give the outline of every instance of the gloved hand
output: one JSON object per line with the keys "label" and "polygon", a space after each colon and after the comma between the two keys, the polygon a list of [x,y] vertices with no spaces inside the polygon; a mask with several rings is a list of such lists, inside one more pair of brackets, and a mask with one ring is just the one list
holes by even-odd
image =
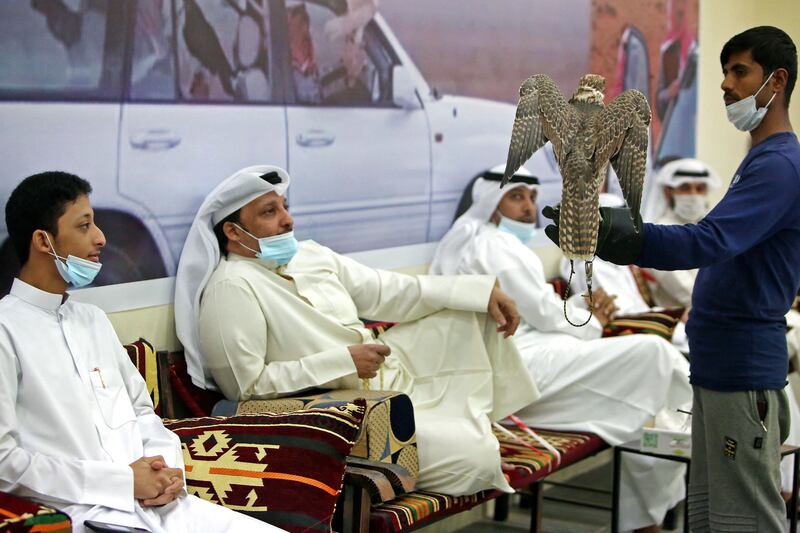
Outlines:
{"label": "gloved hand", "polygon": [[[641,216],[637,214],[637,224],[640,229],[636,232],[629,208],[618,208],[600,207],[600,214],[601,220],[598,233],[598,241],[596,255],[602,259],[620,265],[626,265],[635,262],[641,253],[644,240],[644,231]],[[545,235],[558,246],[559,242],[559,209],[547,205],[543,210],[543,215],[555,222],[545,227]]]}

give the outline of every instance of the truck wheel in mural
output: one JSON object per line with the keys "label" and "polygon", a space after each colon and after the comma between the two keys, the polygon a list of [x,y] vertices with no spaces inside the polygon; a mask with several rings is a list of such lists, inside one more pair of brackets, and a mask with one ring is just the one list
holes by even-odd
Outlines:
{"label": "truck wheel in mural", "polygon": [[94,284],[98,286],[166,277],[168,274],[161,255],[155,242],[142,222],[128,214],[111,211],[97,210],[95,214],[96,222],[106,236],[107,242],[101,253],[101,261],[103,266]]}

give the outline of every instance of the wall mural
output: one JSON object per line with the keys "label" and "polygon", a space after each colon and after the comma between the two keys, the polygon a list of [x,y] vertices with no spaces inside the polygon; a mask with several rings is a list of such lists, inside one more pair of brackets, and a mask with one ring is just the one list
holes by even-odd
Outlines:
{"label": "wall mural", "polygon": [[[376,0],[34,0],[0,3],[0,158],[4,163],[0,186],[3,200],[22,178],[36,172],[60,168],[90,180],[97,222],[108,238],[97,286],[174,275],[185,236],[201,200],[220,181],[238,169],[253,164],[274,164],[287,168],[294,180],[288,196],[298,238],[312,238],[342,253],[438,240],[448,228],[465,185],[475,176],[505,160],[520,83],[532,73],[547,73],[569,95],[582,74],[593,71],[606,77],[607,101],[628,87],[645,92],[653,109],[649,166],[651,173],[672,159],[695,155],[698,0]],[[556,202],[562,192],[552,153],[542,149],[526,166],[543,181],[540,205]],[[0,290],[7,289],[19,265],[6,238],[4,220],[0,226]],[[612,176],[605,187],[612,191],[619,187]]]}

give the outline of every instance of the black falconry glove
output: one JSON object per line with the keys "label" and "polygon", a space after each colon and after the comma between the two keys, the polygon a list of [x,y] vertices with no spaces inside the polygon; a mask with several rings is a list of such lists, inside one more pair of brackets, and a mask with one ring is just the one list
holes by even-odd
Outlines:
{"label": "black falconry glove", "polygon": [[[641,215],[637,214],[636,226],[640,228],[637,232],[629,207],[616,208],[600,207],[600,214],[601,221],[599,228],[596,255],[602,259],[618,265],[626,265],[634,263],[640,255],[643,247],[644,233]],[[555,223],[545,226],[545,233],[549,239],[559,246],[559,211],[558,207],[545,206],[542,215]]]}

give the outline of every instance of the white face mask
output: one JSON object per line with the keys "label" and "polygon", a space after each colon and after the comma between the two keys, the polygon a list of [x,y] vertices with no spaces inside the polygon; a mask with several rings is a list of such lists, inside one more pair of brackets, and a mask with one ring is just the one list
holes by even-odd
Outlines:
{"label": "white face mask", "polygon": [[766,113],[770,104],[774,99],[777,93],[774,93],[772,97],[766,105],[761,108],[757,108],[756,97],[766,85],[773,76],[774,72],[772,72],[756,93],[731,104],[726,107],[727,116],[729,121],[738,129],[742,131],[751,131],[759,125]]}
{"label": "white face mask", "polygon": [[692,223],[697,223],[704,217],[707,211],[707,200],[705,195],[697,194],[685,194],[679,195],[677,194],[673,196],[674,200],[674,211],[677,216],[685,222]]}

